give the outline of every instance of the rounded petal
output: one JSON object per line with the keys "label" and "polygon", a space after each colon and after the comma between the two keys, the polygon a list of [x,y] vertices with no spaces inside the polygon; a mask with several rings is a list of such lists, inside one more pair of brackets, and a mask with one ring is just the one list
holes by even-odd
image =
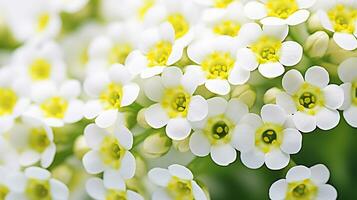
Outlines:
{"label": "rounded petal", "polygon": [[208,139],[200,132],[197,131],[193,133],[190,138],[189,145],[191,151],[194,155],[202,157],[206,156],[210,153],[210,149],[211,145]]}
{"label": "rounded petal", "polygon": [[311,179],[314,183],[319,184],[324,184],[329,180],[330,174],[330,173],[328,169],[325,165],[321,164],[316,164],[318,165],[315,165],[310,168],[311,172]]}
{"label": "rounded petal", "polygon": [[264,4],[261,3],[256,1],[251,1],[246,4],[244,8],[244,12],[247,17],[251,19],[258,20],[256,19],[261,19],[267,16],[267,11]]}
{"label": "rounded petal", "polygon": [[287,166],[289,162],[290,158],[290,155],[283,152],[279,149],[272,151],[266,154],[265,157],[265,163],[268,168],[274,170],[278,170],[283,168]]}
{"label": "rounded petal", "polygon": [[264,163],[264,153],[261,152],[255,149],[252,150],[248,152],[241,152],[241,160],[243,164],[249,168],[253,169],[257,169],[261,167]]}
{"label": "rounded petal", "polygon": [[155,128],[160,128],[164,126],[168,123],[169,119],[169,117],[166,112],[159,103],[152,105],[145,110],[145,118],[146,122],[152,127]]}
{"label": "rounded petal", "polygon": [[103,128],[107,128],[111,126],[115,123],[116,120],[118,115],[118,111],[114,109],[110,109],[112,110],[107,110],[99,114],[97,118],[95,119],[95,123],[96,123],[98,127]]}
{"label": "rounded petal", "polygon": [[281,200],[285,198],[287,189],[288,188],[288,184],[285,179],[280,179],[272,184],[269,190],[269,195],[270,199],[275,200]]}
{"label": "rounded petal", "polygon": [[287,114],[292,114],[296,112],[297,110],[296,105],[291,96],[284,92],[282,92],[276,95],[276,104],[280,106],[284,109]]}
{"label": "rounded petal", "polygon": [[291,26],[294,26],[300,24],[304,22],[309,18],[310,14],[311,13],[307,10],[299,10],[297,11],[291,15],[286,19],[286,23]]}
{"label": "rounded petal", "polygon": [[226,166],[235,161],[236,159],[237,154],[235,149],[230,145],[229,144],[226,144],[222,145],[217,145],[211,146],[211,157],[213,161],[219,165],[224,166]]}
{"label": "rounded petal", "polygon": [[92,101],[88,101],[84,106],[83,111],[84,117],[88,119],[92,119],[98,116],[99,114],[103,109],[101,104],[99,100],[90,100]]}
{"label": "rounded petal", "polygon": [[69,190],[65,184],[55,179],[50,179],[50,186],[52,197],[57,200],[67,200],[69,196]]}
{"label": "rounded petal", "polygon": [[53,143],[51,143],[49,147],[47,147],[45,151],[42,153],[41,158],[41,166],[45,168],[48,168],[50,166],[54,159],[56,152],[56,145]]}
{"label": "rounded petal", "polygon": [[183,45],[179,43],[175,43],[172,48],[172,50],[170,56],[169,56],[167,61],[167,65],[171,65],[175,63],[180,60],[180,57],[181,59],[183,53],[184,45]]}
{"label": "rounded petal", "polygon": [[172,176],[175,176],[181,179],[190,180],[194,179],[193,178],[193,175],[191,171],[185,167],[181,165],[175,164],[171,165],[168,168],[169,171]]}
{"label": "rounded petal", "polygon": [[318,66],[315,66],[308,69],[305,74],[305,80],[309,83],[318,87],[323,88],[327,86],[329,82],[329,75],[326,69],[323,68]]}
{"label": "rounded petal", "polygon": [[284,41],[288,34],[289,30],[289,29],[288,25],[273,26],[265,25],[263,27],[263,32],[268,35],[280,40],[280,41]]}
{"label": "rounded petal", "polygon": [[284,65],[285,66],[293,66],[299,63],[302,58],[303,52],[301,45],[296,42],[290,41],[285,41],[287,42],[283,42],[281,47],[281,51],[280,60],[279,58],[280,63]]}
{"label": "rounded petal", "polygon": [[312,7],[316,2],[316,0],[297,0],[297,3],[300,9],[303,9]]}
{"label": "rounded petal", "polygon": [[84,105],[82,101],[78,100],[72,100],[69,104],[67,110],[67,111],[64,117],[64,122],[67,123],[73,123],[77,122],[83,118],[83,113]]}
{"label": "rounded petal", "polygon": [[283,135],[284,134],[282,143],[280,147],[282,151],[288,154],[294,154],[300,151],[302,144],[302,134],[297,130],[292,128],[288,128],[283,131]]}
{"label": "rounded petal", "polygon": [[271,104],[267,104],[263,106],[261,110],[261,115],[262,119],[264,122],[268,122],[276,124],[284,124],[286,120],[287,116],[286,112],[279,106],[277,105]]}
{"label": "rounded petal", "polygon": [[122,89],[123,89],[123,94],[121,102],[121,106],[127,106],[131,104],[135,101],[138,96],[140,89],[138,85],[134,83],[132,83],[124,85]]}
{"label": "rounded petal", "polygon": [[143,87],[146,96],[153,101],[158,102],[162,99],[163,94],[164,90],[164,86],[163,85],[160,77],[158,76],[156,76],[149,79],[145,80]]}
{"label": "rounded petal", "polygon": [[121,162],[122,166],[121,164],[120,172],[121,176],[125,179],[129,179],[133,177],[135,175],[136,165],[135,157],[128,151],[127,150]]}
{"label": "rounded petal", "polygon": [[103,164],[99,154],[95,151],[89,151],[89,152],[85,154],[82,160],[83,164],[84,167],[87,172],[91,174],[97,174],[101,172],[103,172],[104,168],[105,168],[104,164]]}
{"label": "rounded petal", "polygon": [[169,67],[165,68],[161,76],[162,82],[163,85],[167,88],[179,86],[181,82],[181,79],[183,75],[181,70],[177,67]]}
{"label": "rounded petal", "polygon": [[323,91],[325,99],[325,106],[331,109],[337,109],[341,107],[344,101],[344,94],[343,90],[340,86],[332,84],[324,88]]}
{"label": "rounded petal", "polygon": [[96,73],[96,74],[89,77],[84,81],[84,89],[87,94],[91,96],[96,97],[100,95],[100,94],[110,82],[108,75],[104,73]]}
{"label": "rounded petal", "polygon": [[259,71],[264,77],[269,78],[274,78],[279,76],[283,74],[285,70],[283,66],[283,65],[278,62],[274,62],[276,63],[272,63],[260,64],[258,69]]}
{"label": "rounded petal", "polygon": [[340,64],[338,68],[338,73],[339,77],[342,81],[346,83],[347,82],[353,82],[357,77],[357,57],[354,57],[347,59]]}
{"label": "rounded petal", "polygon": [[61,85],[59,92],[60,96],[61,96],[67,99],[71,99],[75,98],[80,95],[81,90],[81,86],[79,81],[75,80],[69,80],[65,82]]}
{"label": "rounded petal", "polygon": [[302,76],[300,72],[294,69],[289,71],[284,75],[284,76],[282,80],[282,85],[285,91],[290,94],[294,94],[300,87],[304,82],[304,78]]}
{"label": "rounded petal", "polygon": [[90,178],[86,183],[86,185],[85,185],[87,193],[93,198],[96,199],[105,199],[106,193],[106,189],[104,187],[103,181],[99,178]]}
{"label": "rounded petal", "polygon": [[343,112],[344,117],[347,123],[353,127],[357,127],[357,106],[351,106]]}
{"label": "rounded petal", "polygon": [[352,84],[350,83],[344,83],[339,86],[342,88],[344,94],[344,98],[342,99],[344,99],[343,103],[338,109],[342,110],[346,110],[347,109],[351,106],[352,102]]}
{"label": "rounded petal", "polygon": [[340,120],[340,116],[338,111],[334,110],[331,110],[327,108],[321,108],[321,109],[317,114],[316,116],[317,124],[318,127],[323,130],[329,130],[337,126]]}
{"label": "rounded petal", "polygon": [[157,185],[162,187],[166,187],[171,179],[172,177],[172,176],[167,169],[159,168],[153,168],[148,172],[148,176],[151,182],[155,183]]}
{"label": "rounded petal", "polygon": [[224,98],[220,97],[214,97],[207,100],[208,106],[208,116],[214,116],[219,115],[225,113],[225,112],[227,108],[227,102]]}
{"label": "rounded petal", "polygon": [[115,189],[119,190],[123,190],[122,191],[126,189],[126,186],[124,181],[120,174],[120,173],[116,172],[118,171],[112,170],[106,170],[103,174],[103,183],[101,184],[104,184],[105,188]]}
{"label": "rounded petal", "polygon": [[304,166],[301,165],[293,167],[287,172],[286,177],[286,179],[288,183],[299,181],[303,180],[308,179],[311,177],[311,170]]}
{"label": "rounded petal", "polygon": [[228,78],[229,83],[233,85],[240,85],[245,83],[249,80],[250,76],[250,71],[244,69],[240,67],[236,66],[231,71]]}
{"label": "rounded petal", "polygon": [[239,32],[238,39],[242,44],[242,45],[247,46],[251,44],[257,40],[262,34],[263,32],[261,26],[256,23],[245,23],[241,28]]}
{"label": "rounded petal", "polygon": [[189,104],[189,107],[187,115],[187,119],[190,121],[199,121],[203,119],[207,116],[208,112],[208,103],[202,96],[196,95],[192,97]]}
{"label": "rounded petal", "polygon": [[136,75],[141,73],[146,67],[148,62],[145,56],[138,50],[134,50],[128,55],[125,61],[125,64],[128,68],[132,74]]}
{"label": "rounded petal", "polygon": [[142,71],[140,75],[141,78],[143,79],[150,78],[156,75],[158,75],[162,72],[165,67],[166,66],[155,66],[153,67],[147,68]]}
{"label": "rounded petal", "polygon": [[216,79],[206,80],[205,86],[208,90],[216,94],[223,95],[225,95],[229,93],[230,91],[230,86],[227,80]]}
{"label": "rounded petal", "polygon": [[319,200],[333,200],[337,199],[337,193],[336,189],[332,186],[328,184],[323,184],[318,187],[318,190],[316,199]]}
{"label": "rounded petal", "polygon": [[237,58],[236,65],[248,71],[252,71],[256,69],[257,68],[259,63],[258,62],[256,57],[252,50],[251,50],[247,48],[242,48],[237,51]]}
{"label": "rounded petal", "polygon": [[41,180],[46,180],[50,178],[51,176],[50,172],[42,168],[38,167],[29,167],[25,169],[25,176],[29,178],[33,178]]}
{"label": "rounded petal", "polygon": [[159,188],[161,189],[156,190],[152,195],[152,200],[172,200],[171,196],[166,192],[166,190]]}
{"label": "rounded petal", "polygon": [[244,124],[240,124],[235,128],[234,133],[232,140],[232,146],[233,144],[235,148],[241,152],[248,152],[254,150],[255,144],[255,131],[251,126]]}
{"label": "rounded petal", "polygon": [[250,126],[254,129],[256,129],[260,127],[263,123],[263,122],[259,115],[253,113],[249,113],[244,116],[243,117],[240,122],[240,124],[246,124]]}
{"label": "rounded petal", "polygon": [[276,17],[267,17],[265,18],[260,21],[263,25],[276,26],[282,26],[286,24],[287,22],[286,20]]}
{"label": "rounded petal", "polygon": [[192,65],[186,67],[185,72],[181,80],[181,83],[185,90],[191,94],[193,94],[198,86],[204,84],[206,78],[205,77],[204,73],[201,69],[201,68],[197,66]]}
{"label": "rounded petal", "polygon": [[315,129],[317,125],[317,121],[316,119],[317,117],[301,112],[298,112],[294,114],[292,119],[293,119],[295,125],[297,129],[304,133],[311,132]]}
{"label": "rounded petal", "polygon": [[24,166],[29,166],[34,164],[38,161],[40,160],[40,154],[37,152],[33,150],[30,150],[22,152],[19,158],[19,163]]}
{"label": "rounded petal", "polygon": [[195,200],[207,200],[207,198],[204,192],[200,186],[195,182],[197,181],[191,181],[193,195]]}
{"label": "rounded petal", "polygon": [[130,200],[144,200],[144,199],[140,194],[130,190],[128,190],[127,193],[127,199]]}
{"label": "rounded petal", "polygon": [[357,48],[357,40],[355,36],[353,34],[343,33],[336,32],[333,36],[334,41],[342,48],[346,50],[353,50]]}
{"label": "rounded petal", "polygon": [[105,135],[103,132],[107,132],[101,128],[99,128],[96,124],[92,123],[92,124],[87,125],[84,130],[84,135],[86,142],[86,143],[90,148],[97,149],[102,141]]}
{"label": "rounded petal", "polygon": [[234,122],[237,123],[242,119],[242,117],[246,115],[249,111],[248,106],[237,99],[232,99],[228,101],[227,107],[225,113],[226,117],[227,117]]}
{"label": "rounded petal", "polygon": [[126,149],[128,150],[132,148],[133,142],[133,136],[129,129],[122,125],[118,125],[120,126],[115,127],[115,129],[114,133],[117,138],[118,139],[120,144]]}
{"label": "rounded petal", "polygon": [[166,133],[168,137],[174,140],[182,140],[189,136],[189,135],[191,131],[191,126],[187,120],[183,118],[175,118],[169,120],[167,125],[166,128]]}

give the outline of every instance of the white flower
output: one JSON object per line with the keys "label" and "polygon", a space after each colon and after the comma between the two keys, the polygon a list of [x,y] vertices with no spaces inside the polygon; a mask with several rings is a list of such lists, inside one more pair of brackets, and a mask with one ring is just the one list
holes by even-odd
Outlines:
{"label": "white flower", "polygon": [[235,141],[236,148],[241,151],[241,159],[244,165],[250,168],[255,169],[260,167],[265,163],[268,168],[274,170],[282,169],[288,165],[290,158],[290,154],[295,154],[301,149],[302,137],[301,133],[297,130],[289,125],[288,120],[288,115],[279,105],[267,104],[262,107],[261,112],[261,117],[255,114],[250,113],[243,117],[237,127]]}
{"label": "white flower", "polygon": [[252,1],[248,2],[245,6],[245,14],[250,18],[254,20],[260,20],[261,23],[265,25],[285,25],[285,24],[293,26],[304,22],[309,18],[310,13],[307,9],[313,6],[316,0],[260,0],[258,1]]}
{"label": "white flower", "polygon": [[42,199],[46,199],[67,200],[69,195],[69,191],[66,185],[56,179],[51,178],[51,173],[48,171],[39,167],[29,167],[25,169],[24,173],[20,173],[20,172],[10,176],[9,181],[10,192],[7,196],[6,200],[25,200]]}
{"label": "white flower", "polygon": [[[9,143],[8,139],[5,139],[4,135],[0,135],[0,170],[13,171],[15,171],[20,169],[19,156],[15,148]],[[1,171],[0,173],[1,175]]]}
{"label": "white flower", "polygon": [[37,118],[42,120],[48,125],[52,127],[61,127],[65,124],[74,123],[82,119],[83,115],[83,108],[84,106],[81,100],[77,99],[81,92],[81,87],[79,81],[75,80],[67,80],[58,86],[52,82],[44,82],[38,85],[34,91],[33,89],[31,96],[35,104],[31,105],[24,115]]}
{"label": "white flower", "polygon": [[305,74],[305,80],[297,70],[291,70],[284,75],[282,82],[283,88],[287,91],[277,95],[276,101],[278,105],[282,106],[288,114],[292,114],[292,119],[297,129],[303,132],[310,132],[314,130],[316,126],[323,130],[328,130],[334,128],[339,123],[340,117],[339,113],[336,109],[340,107],[344,100],[342,88],[337,85],[332,84],[328,85],[329,81],[329,74],[324,68],[317,66],[313,66],[308,69]]}
{"label": "white flower", "polygon": [[357,58],[353,57],[348,59],[341,63],[338,69],[338,74],[340,78],[344,83],[340,86],[344,91],[344,102],[340,108],[339,109],[343,110],[343,115],[347,123],[356,128],[357,128]]}
{"label": "white flower", "polygon": [[288,34],[288,26],[284,25],[280,26],[264,26],[261,28],[257,23],[247,23],[241,28],[239,36],[239,42],[243,44],[244,48],[239,49],[237,55],[238,65],[245,69],[250,71],[254,70],[258,67],[259,72],[265,77],[270,78],[274,78],[283,74],[285,70],[283,66],[293,66],[300,62],[302,57],[303,49],[297,42],[291,41],[284,41]]}
{"label": "white flower", "polygon": [[243,116],[248,113],[248,107],[236,99],[232,99],[228,102],[224,99],[220,97],[215,97],[207,100],[208,104],[208,115],[201,121],[192,123],[194,131],[190,138],[189,145],[192,153],[198,156],[205,156],[211,153],[212,160],[219,165],[226,166],[236,160],[236,151],[234,148],[234,141],[237,125]]}
{"label": "white flower", "polygon": [[346,50],[353,50],[357,48],[357,38],[356,40],[357,33],[356,24],[357,20],[356,13],[357,6],[355,1],[346,1],[327,1],[323,3],[325,4],[320,6],[320,10],[317,11],[317,15],[318,15],[321,23],[324,28],[332,32],[333,32],[333,38],[336,43],[342,48]]}
{"label": "white flower", "polygon": [[154,192],[152,196],[152,200],[173,200],[181,198],[182,199],[208,200],[201,187],[193,179],[193,175],[190,170],[183,166],[177,164],[173,164],[168,167],[168,169],[158,168],[151,169],[148,174],[150,181],[161,187]]}
{"label": "white flower", "polygon": [[165,67],[169,66],[177,62],[181,58],[183,51],[184,46],[182,44],[175,42],[175,34],[174,29],[170,23],[166,22],[157,27],[149,29],[144,31],[141,36],[139,42],[139,50],[135,50],[129,54],[126,60],[126,65],[133,74],[140,74],[142,78],[148,78],[157,75],[161,73]]}
{"label": "white flower", "polygon": [[239,47],[232,38],[225,36],[221,36],[219,37],[202,39],[190,45],[187,50],[188,55],[191,60],[199,65],[189,66],[186,69],[186,73],[193,79],[198,80],[200,84],[204,84],[207,89],[212,92],[221,95],[227,95],[230,91],[230,84],[237,85],[246,83],[250,76],[250,70],[244,69],[239,64],[239,60],[244,58],[237,57],[237,50]]}
{"label": "white flower", "polygon": [[0,134],[7,131],[11,128],[13,124],[15,119],[23,113],[29,105],[30,101],[28,97],[29,95],[27,90],[27,86],[23,84],[16,80],[14,70],[8,67],[4,67],[0,69],[0,128]]}
{"label": "white flower", "polygon": [[90,196],[96,200],[122,199],[133,200],[144,200],[144,198],[139,194],[138,193],[131,190],[127,190],[126,187],[125,182],[123,181],[121,177],[113,176],[105,176],[103,180],[99,178],[90,178],[86,183],[86,188],[87,192]]}
{"label": "white flower", "polygon": [[52,129],[42,122],[34,118],[22,117],[22,123],[16,123],[13,128],[9,130],[8,135],[9,140],[12,145],[17,149],[19,156],[19,163],[23,166],[28,166],[33,165],[40,161],[42,167],[46,168],[50,166],[54,159],[56,151],[56,146],[53,141],[54,137],[53,134]]}
{"label": "white flower", "polygon": [[83,165],[86,171],[91,174],[96,174],[104,172],[104,177],[115,177],[119,176],[125,179],[131,178],[134,176],[136,165],[134,156],[128,151],[132,148],[133,142],[133,137],[131,132],[125,127],[121,125],[114,126],[113,130],[109,130],[103,129],[99,127],[94,123],[89,125],[84,129],[84,134],[87,144],[91,150],[84,155],[83,160]]}
{"label": "white flower", "polygon": [[163,72],[161,76],[155,76],[147,80],[144,84],[144,91],[148,98],[156,102],[157,102],[146,109],[145,114],[145,119],[150,126],[154,128],[160,128],[166,125],[166,134],[171,138],[175,140],[181,140],[186,138],[191,132],[191,126],[190,122],[202,120],[207,114],[208,106],[206,100],[199,95],[192,96],[198,85],[194,79],[186,75],[190,72],[187,72],[183,75],[180,69],[176,67],[168,67]]}
{"label": "white flower", "polygon": [[140,88],[137,84],[132,82],[132,76],[128,70],[128,68],[119,64],[115,64],[108,70],[91,74],[87,78],[84,83],[84,88],[87,94],[91,97],[96,99],[88,101],[85,106],[84,112],[84,116],[89,119],[96,118],[95,122],[99,127],[104,128],[110,127],[116,121],[122,117],[120,110],[123,107],[128,106],[134,102],[138,96]]}
{"label": "white flower", "polygon": [[54,4],[57,8],[66,12],[73,13],[80,11],[84,6],[86,6],[89,0],[58,0],[54,0]]}
{"label": "white flower", "polygon": [[277,181],[272,184],[269,190],[269,195],[270,199],[274,200],[293,199],[305,199],[328,200],[335,200],[337,197],[337,191],[332,185],[326,184],[329,178],[330,174],[329,170],[325,165],[321,164],[317,164],[309,168],[301,165],[293,167],[288,171],[286,175],[286,179],[281,179]]}

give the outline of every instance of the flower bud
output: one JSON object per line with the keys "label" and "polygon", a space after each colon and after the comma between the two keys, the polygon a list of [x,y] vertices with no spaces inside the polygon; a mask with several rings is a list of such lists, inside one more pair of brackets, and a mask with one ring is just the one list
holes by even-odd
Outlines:
{"label": "flower bud", "polygon": [[315,58],[319,58],[323,57],[326,53],[329,45],[329,37],[327,33],[323,31],[318,31],[308,37],[305,43],[305,50],[309,56]]}
{"label": "flower bud", "polygon": [[83,135],[82,135],[78,137],[77,137],[74,144],[73,149],[75,155],[80,161],[86,152],[87,153],[90,149],[87,145],[85,139]]}
{"label": "flower bud", "polygon": [[189,149],[189,137],[186,138],[182,140],[173,140],[173,147],[177,149],[180,152],[187,152]]}
{"label": "flower bud", "polygon": [[312,14],[309,19],[307,23],[308,28],[310,32],[314,32],[324,30],[324,29],[321,23],[318,15],[316,14]]}
{"label": "flower bud", "polygon": [[166,136],[165,134],[158,132],[159,133],[155,133],[149,136],[144,140],[142,148],[143,152],[144,155],[149,158],[156,158],[162,156],[168,152],[170,150],[172,143],[171,139]]}
{"label": "flower bud", "polygon": [[281,92],[282,92],[281,89],[274,87],[272,88],[271,88],[265,92],[263,99],[264,104],[275,104],[276,102],[276,95]]}
{"label": "flower bud", "polygon": [[74,170],[68,165],[66,164],[62,164],[56,167],[52,170],[52,176],[57,179],[59,180],[67,185],[70,183],[73,178],[74,174]]}
{"label": "flower bud", "polygon": [[245,85],[237,86],[234,89],[231,94],[231,98],[236,98],[244,103],[250,108],[253,106],[256,100],[256,93],[252,88],[250,85],[246,84]]}
{"label": "flower bud", "polygon": [[140,110],[137,115],[137,119],[136,120],[140,127],[141,126],[143,128],[150,128],[150,127],[147,123],[145,118],[145,114],[146,108],[144,108]]}

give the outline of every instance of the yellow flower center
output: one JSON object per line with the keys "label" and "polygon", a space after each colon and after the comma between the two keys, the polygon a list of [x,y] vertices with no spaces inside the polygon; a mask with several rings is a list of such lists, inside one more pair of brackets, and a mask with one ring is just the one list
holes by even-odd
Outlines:
{"label": "yellow flower center", "polygon": [[36,30],[39,32],[42,32],[48,25],[50,21],[50,15],[48,13],[44,13],[42,14],[38,17],[37,26]]}
{"label": "yellow flower center", "polygon": [[213,52],[204,59],[201,64],[202,68],[206,73],[206,77],[209,79],[227,79],[231,70],[234,66],[235,60],[231,55],[230,53],[226,52]]}
{"label": "yellow flower center", "polygon": [[256,130],[255,137],[255,144],[262,152],[267,153],[274,149],[279,148],[282,143],[283,139],[283,129],[282,125],[270,123],[264,123],[261,127]]}
{"label": "yellow flower center", "polygon": [[16,94],[12,89],[6,88],[1,88],[0,86],[0,116],[7,115],[12,113],[16,105],[18,98]]}
{"label": "yellow flower center", "polygon": [[88,47],[84,48],[81,50],[79,57],[80,55],[80,63],[84,65],[88,63],[89,59],[88,51]]}
{"label": "yellow flower center", "polygon": [[52,97],[43,102],[40,106],[43,112],[46,117],[54,118],[58,118],[60,119],[64,118],[66,112],[68,107],[68,103],[67,100],[66,100],[61,97],[55,96],[57,97]]}
{"label": "yellow flower center", "polygon": [[219,8],[225,8],[235,0],[214,0],[214,7]]}
{"label": "yellow flower center", "polygon": [[105,105],[107,109],[120,109],[122,100],[123,94],[122,86],[118,84],[114,83],[110,83],[105,91],[101,93],[100,98],[100,99]]}
{"label": "yellow flower center", "polygon": [[149,67],[158,66],[162,66],[166,65],[167,62],[170,55],[172,51],[172,45],[170,42],[166,41],[159,41],[161,42],[157,42],[149,51],[146,56],[147,56],[148,64]]}
{"label": "yellow flower center", "polygon": [[357,107],[357,82],[354,82],[352,85],[352,96],[351,94],[352,98],[352,103],[356,105]]}
{"label": "yellow flower center", "polygon": [[268,12],[268,16],[281,18],[284,19],[288,18],[291,15],[298,10],[298,5],[296,1],[297,0],[268,0],[266,3],[266,7]]}
{"label": "yellow flower center", "polygon": [[222,144],[229,143],[231,140],[232,132],[235,126],[233,122],[228,119],[223,115],[217,115],[219,116],[215,116],[208,119],[207,122],[206,126],[203,131],[212,144]]}
{"label": "yellow flower center", "polygon": [[213,27],[213,32],[220,35],[225,35],[233,37],[237,36],[241,27],[241,25],[237,22],[230,20],[225,20],[227,21],[223,21],[217,24]]}
{"label": "yellow flower center", "polygon": [[26,190],[25,189],[28,199],[31,200],[51,200],[50,185],[48,181],[49,180],[41,180],[33,179],[29,179],[27,183]]}
{"label": "yellow flower center", "polygon": [[290,183],[289,182],[285,200],[311,200],[316,198],[318,189],[316,185],[311,181],[308,179],[306,179],[304,180]]}
{"label": "yellow flower center", "polygon": [[304,83],[297,92],[293,95],[293,99],[295,100],[297,108],[299,111],[303,111],[308,114],[313,115],[315,115],[317,110],[322,106],[324,105],[324,98],[321,89],[317,87],[307,83]]}
{"label": "yellow flower center", "polygon": [[49,146],[50,142],[50,140],[49,140],[46,132],[45,129],[41,128],[34,128],[30,130],[30,131],[28,139],[29,141],[29,146],[36,151],[41,153]]}
{"label": "yellow flower center", "polygon": [[351,7],[347,7],[341,4],[338,4],[333,8],[329,10],[327,14],[336,32],[348,33],[352,34],[355,30],[355,22],[357,18],[357,11],[356,9]]}
{"label": "yellow flower center", "polygon": [[124,64],[127,57],[132,50],[132,46],[130,44],[126,43],[127,44],[120,44],[114,45],[111,49],[109,53],[109,58],[108,58],[110,63],[113,64],[117,63]]}
{"label": "yellow flower center", "polygon": [[5,198],[9,192],[9,188],[6,186],[2,184],[0,184],[0,200],[5,200]]}
{"label": "yellow flower center", "polygon": [[105,200],[127,200],[127,197],[125,192],[124,191],[120,191],[111,189],[109,190],[108,190]]}
{"label": "yellow flower center", "polygon": [[184,180],[174,176],[170,181],[168,184],[167,189],[169,194],[173,199],[174,200],[194,200],[194,198],[192,190],[192,185],[190,180]]}
{"label": "yellow flower center", "polygon": [[103,140],[100,146],[100,152],[99,150],[102,159],[105,164],[117,169],[119,168],[121,164],[121,160],[123,157],[125,153],[125,149],[121,146],[118,140],[113,136],[106,136]]}
{"label": "yellow flower center", "polygon": [[138,11],[138,15],[139,19],[142,19],[140,20],[144,19],[145,15],[150,8],[152,8],[155,3],[155,0],[143,0],[143,5],[142,3],[141,7],[139,7]]}
{"label": "yellow flower center", "polygon": [[164,91],[164,95],[162,103],[163,108],[165,109],[170,118],[174,118],[179,116],[184,117],[188,116],[187,115],[189,105],[191,96],[182,88],[184,87],[179,87],[175,88],[171,88],[167,89]]}
{"label": "yellow flower center", "polygon": [[257,58],[259,63],[262,64],[270,62],[276,62],[279,60],[280,54],[281,45],[281,41],[277,39],[271,37],[263,36],[250,47],[251,49],[255,54]]}
{"label": "yellow flower center", "polygon": [[30,77],[35,81],[45,80],[49,78],[50,77],[51,69],[51,64],[46,60],[41,58],[37,58],[39,59],[35,59],[30,65],[29,70]]}
{"label": "yellow flower center", "polygon": [[172,25],[175,31],[175,37],[176,39],[180,38],[188,32],[189,28],[189,24],[183,15],[179,13],[176,13],[169,15],[167,19],[170,24]]}

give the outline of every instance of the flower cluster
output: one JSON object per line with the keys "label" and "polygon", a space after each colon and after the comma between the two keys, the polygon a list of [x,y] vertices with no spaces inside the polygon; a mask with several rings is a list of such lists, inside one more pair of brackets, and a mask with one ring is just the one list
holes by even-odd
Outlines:
{"label": "flower cluster", "polygon": [[265,167],[271,170],[279,170],[290,166],[285,178],[272,183],[268,196],[274,200],[289,199],[337,199],[337,190],[327,183],[330,173],[325,165],[318,164],[309,168],[295,164],[291,157],[303,148],[304,135],[317,129],[330,130],[339,125],[341,116],[353,129],[357,127],[357,1],[338,0],[332,1],[314,0],[64,0],[14,0],[0,2],[0,200],[59,200],[91,198],[101,200],[144,200],[209,200],[210,196],[204,182],[194,178],[193,172],[199,174],[193,165],[202,157],[210,155],[212,162],[220,166],[227,166],[238,161],[251,170]]}

